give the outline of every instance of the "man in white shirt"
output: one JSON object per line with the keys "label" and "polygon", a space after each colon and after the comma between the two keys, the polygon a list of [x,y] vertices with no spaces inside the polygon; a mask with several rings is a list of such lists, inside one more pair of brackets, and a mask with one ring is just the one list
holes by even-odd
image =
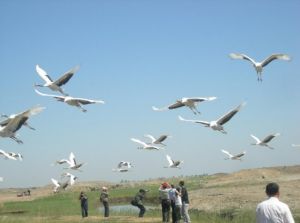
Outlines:
{"label": "man in white shirt", "polygon": [[257,205],[256,214],[256,222],[259,223],[294,223],[294,220],[288,205],[280,201],[279,200],[279,187],[277,183],[269,183],[266,187],[266,193],[269,198],[266,200],[262,202]]}

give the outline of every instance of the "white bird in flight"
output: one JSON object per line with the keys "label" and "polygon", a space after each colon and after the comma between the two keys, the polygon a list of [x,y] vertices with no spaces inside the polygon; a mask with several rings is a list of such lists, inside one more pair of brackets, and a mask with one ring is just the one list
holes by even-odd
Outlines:
{"label": "white bird in flight", "polygon": [[228,55],[233,59],[242,59],[250,61],[253,65],[257,73],[257,79],[258,81],[262,81],[262,75],[263,67],[267,66],[269,63],[276,59],[290,61],[291,59],[288,55],[284,54],[273,54],[261,62],[257,62],[248,56],[244,54],[243,54],[232,53]]}
{"label": "white bird in flight", "polygon": [[180,165],[181,164],[185,161],[176,160],[178,161],[173,160],[169,155],[166,155],[166,158],[169,164],[169,166],[165,166],[165,168],[181,168]]}
{"label": "white bird in flight", "polygon": [[18,144],[23,143],[21,140],[16,137],[16,133],[24,124],[28,120],[30,116],[35,115],[39,113],[43,110],[44,110],[44,107],[37,106],[15,115],[13,118],[9,119],[9,121],[2,124],[0,124],[0,137],[9,137],[16,141]]}
{"label": "white bird in flight", "polygon": [[62,164],[66,163],[70,166],[67,168],[66,169],[80,170],[79,171],[81,170],[79,168],[83,165],[85,164],[83,163],[77,163],[75,157],[74,153],[72,151],[69,156],[69,159],[62,159],[58,161],[55,162],[58,164]]}
{"label": "white bird in flight", "polygon": [[135,142],[141,145],[142,146],[137,148],[139,149],[152,150],[158,150],[163,149],[159,147],[152,144],[149,144],[142,141],[138,139],[132,138],[131,137],[131,141]]}
{"label": "white bird in flight", "polygon": [[192,110],[193,113],[196,114],[200,114],[200,113],[197,109],[197,104],[204,101],[211,101],[216,99],[216,97],[195,97],[189,98],[183,97],[185,98],[179,99],[174,103],[168,106],[162,108],[158,108],[154,106],[152,106],[152,109],[155,111],[163,111],[168,109],[170,110],[178,108],[185,106]]}
{"label": "white bird in flight", "polygon": [[0,155],[1,155],[6,159],[17,160],[17,158],[11,155],[3,150],[0,149]]}
{"label": "white bird in flight", "polygon": [[21,153],[8,152],[9,155],[15,158],[20,160],[21,162],[23,159],[23,155],[19,154]]}
{"label": "white bird in flight", "polygon": [[58,79],[54,81],[52,80],[45,70],[44,70],[38,65],[36,65],[36,70],[38,74],[45,82],[45,84],[43,85],[39,84],[35,84],[35,86],[42,87],[47,87],[54,91],[58,91],[64,95],[67,96],[67,94],[62,91],[64,90],[60,87],[65,84],[71,79],[74,74],[79,68],[79,66],[77,66],[70,70],[64,74]]}
{"label": "white bird in flight", "polygon": [[268,143],[274,138],[280,135],[280,133],[277,133],[269,135],[262,140],[261,140],[257,137],[252,134],[250,136],[257,142],[252,144],[253,145],[258,145],[267,147],[271,149],[275,149],[274,148],[269,146],[267,143]]}
{"label": "white bird in flight", "polygon": [[160,137],[156,138],[149,134],[147,134],[145,135],[143,135],[151,140],[151,144],[160,144],[164,146],[167,146],[162,142],[165,141],[168,137],[172,137],[168,135],[161,135]]}
{"label": "white bird in flight", "polygon": [[210,121],[193,120],[189,120],[185,119],[180,116],[178,116],[179,120],[189,122],[198,123],[203,125],[206,127],[210,127],[211,129],[219,131],[225,134],[228,133],[224,130],[223,125],[226,123],[238,112],[239,112],[241,108],[245,105],[245,102],[235,108],[231,110],[227,113],[218,119],[213,121],[208,122]]}
{"label": "white bird in flight", "polygon": [[117,167],[117,169],[113,169],[113,171],[118,172],[127,172],[134,166],[130,163],[132,162],[124,161],[120,161]]}
{"label": "white bird in flight", "polygon": [[224,159],[228,160],[229,159],[234,160],[238,160],[242,161],[241,157],[245,155],[246,153],[246,151],[244,151],[241,153],[234,155],[233,155],[227,151],[222,149],[221,151],[227,155],[228,157]]}
{"label": "white bird in flight", "polygon": [[72,174],[67,172],[68,173],[64,173],[63,172],[62,177],[69,177],[69,179],[68,183],[71,187],[72,186],[75,184],[75,180],[78,178]]}
{"label": "white bird in flight", "polygon": [[43,96],[52,97],[56,99],[58,101],[67,103],[69,105],[77,107],[83,111],[84,112],[88,111],[81,106],[83,105],[99,103],[104,104],[105,102],[101,100],[95,100],[80,98],[76,98],[69,96],[63,96],[47,94],[42,93],[36,89],[35,88],[35,92],[40,95]]}

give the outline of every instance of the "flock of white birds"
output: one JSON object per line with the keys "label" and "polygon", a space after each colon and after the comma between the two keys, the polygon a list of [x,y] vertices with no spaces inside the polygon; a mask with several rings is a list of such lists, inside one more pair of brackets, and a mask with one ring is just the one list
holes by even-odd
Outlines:
{"label": "flock of white birds", "polygon": [[[35,91],[39,96],[51,97],[59,101],[78,108],[83,112],[88,111],[82,106],[97,103],[104,104],[104,101],[73,97],[67,94],[62,88],[72,77],[79,68],[79,65],[65,73],[58,79],[53,81],[46,71],[36,64],[36,73],[46,82],[43,84],[34,84]],[[44,110],[44,107],[36,106],[17,114],[7,115],[2,114],[1,117],[4,118],[0,123],[0,137],[10,138],[20,144],[24,142],[15,136],[17,132],[23,125],[32,130],[36,130],[28,124],[28,119],[32,116],[37,114]],[[244,102],[230,110],[222,116],[215,120],[211,121],[185,119],[178,115],[180,121],[200,124],[213,130],[226,134],[227,133],[224,129],[224,125],[236,115],[246,103]],[[169,105],[161,108],[151,107],[155,111],[163,111],[176,109],[182,107],[187,107],[196,115],[201,114],[197,107],[198,103],[215,100],[218,97],[184,97]],[[229,56],[233,59],[243,59],[251,62],[257,73],[257,80],[262,82],[262,72],[264,67],[274,60],[292,60],[287,54],[273,54],[261,62],[257,62],[248,56],[244,54],[231,53]],[[129,139],[140,146],[137,149],[161,151],[166,147],[165,140],[172,136],[164,134],[156,138],[149,134],[143,135],[152,141],[147,142],[134,138]],[[61,189],[65,189],[69,186],[73,186],[77,177],[68,172],[61,173],[62,178],[66,177],[69,179],[61,182],[51,177],[51,180],[54,185],[53,191],[57,192]],[[65,164],[69,165],[63,169],[74,170],[80,171],[84,163],[77,163],[73,152],[71,152],[68,159],[61,159],[54,162],[59,165]],[[271,140],[280,135],[278,132],[267,136],[261,140],[252,134],[251,137],[256,141],[251,145],[258,145],[273,149],[269,144]],[[129,171],[134,167],[130,161],[120,161],[116,169],[112,169],[112,171],[124,173]],[[6,159],[22,161],[23,157],[20,153],[8,152],[0,149],[0,155]],[[238,154],[233,154],[223,149],[220,151],[227,155],[225,159],[236,160],[241,160],[246,153],[246,150]],[[182,160],[173,160],[170,155],[166,154],[166,159],[169,165],[164,168],[181,168]],[[38,87],[46,87],[53,91],[58,91],[61,95],[44,94],[35,88]],[[293,147],[300,147],[300,145],[292,144]],[[0,177],[0,182],[4,180]]]}

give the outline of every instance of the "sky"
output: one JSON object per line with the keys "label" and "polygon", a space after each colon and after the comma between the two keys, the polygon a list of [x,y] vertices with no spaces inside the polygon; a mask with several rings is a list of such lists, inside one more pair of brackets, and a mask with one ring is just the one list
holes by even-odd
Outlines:
{"label": "sky", "polygon": [[[0,188],[42,186],[49,184],[51,178],[59,179],[64,166],[50,165],[74,152],[78,162],[85,162],[81,172],[71,172],[78,176],[78,181],[88,181],[101,180],[115,182],[123,180],[142,180],[151,178],[187,175],[212,174],[222,172],[228,173],[244,169],[299,164],[300,150],[290,144],[300,144],[299,134],[300,86],[300,36],[299,21],[300,2],[295,0],[285,1],[243,1],[231,0],[227,1],[131,0],[52,0],[1,0],[0,5],[0,61],[1,66],[0,99],[0,114],[18,113],[37,105],[47,107],[44,111],[28,120],[36,131],[23,127],[18,131],[18,137],[25,143],[21,145],[8,138],[0,138],[0,149],[21,153],[24,157],[23,162],[0,159],[0,177],[4,178]],[[84,113],[77,108],[36,94],[32,85],[44,82],[34,70],[37,63],[54,79],[77,65],[81,67],[64,87],[64,91],[75,97],[104,100],[105,104],[85,105],[88,111]],[[196,124],[178,121],[178,114],[188,119],[214,120],[243,102],[248,104],[224,126],[227,135]],[[230,59],[229,53],[245,53],[259,62],[274,53],[286,53],[292,57],[291,61],[274,61],[264,68],[262,83],[257,81],[256,72],[248,61]],[[187,108],[158,112],[152,111],[151,106],[164,107],[183,97],[203,97],[216,96],[216,100],[199,104],[200,115],[195,115]],[[159,151],[138,150],[136,145],[130,138],[145,140],[144,134],[151,134],[157,137],[162,134],[169,134],[173,137],[166,140],[166,149]],[[276,132],[282,134],[270,143],[275,150],[249,145],[254,142],[249,134],[253,134],[261,138]],[[134,168],[128,173],[111,172],[121,160],[133,162]],[[226,160],[221,148],[233,153],[247,152],[242,162]],[[176,160],[185,160],[181,169],[167,169],[166,153]],[[41,93],[60,94],[47,88],[40,88]]]}

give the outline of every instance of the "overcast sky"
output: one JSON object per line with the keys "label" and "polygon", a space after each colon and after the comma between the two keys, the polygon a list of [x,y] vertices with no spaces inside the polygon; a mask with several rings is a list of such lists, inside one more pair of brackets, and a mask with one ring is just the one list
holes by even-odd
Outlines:
{"label": "overcast sky", "polygon": [[[89,0],[48,0],[1,0],[0,5],[0,61],[1,66],[0,99],[0,113],[10,114],[21,112],[36,105],[46,106],[45,110],[29,120],[35,131],[22,127],[17,136],[25,143],[21,145],[8,138],[0,138],[0,149],[22,153],[24,157],[23,162],[0,159],[0,177],[4,177],[4,182],[0,182],[0,187],[15,187],[42,186],[50,183],[50,178],[59,178],[64,166],[51,166],[56,160],[68,157],[72,151],[79,162],[86,162],[82,172],[73,172],[79,177],[78,181],[104,180],[117,182],[123,179],[134,180],[163,177],[237,171],[241,169],[299,164],[300,149],[291,147],[291,143],[300,144],[299,132],[300,90],[299,60],[300,56],[299,1],[257,1],[191,1]],[[85,114],[78,109],[50,98],[37,95],[32,85],[44,82],[34,70],[37,63],[54,79],[78,64],[81,68],[64,87],[65,91],[75,97],[105,100],[106,104],[88,105],[84,107],[88,110]],[[188,119],[215,120],[244,101],[248,104],[224,126],[228,134],[224,134],[196,124],[178,121],[178,114]],[[262,60],[273,53],[286,53],[292,57],[292,61],[274,61],[264,68],[262,83],[258,82],[254,68],[248,61],[230,59],[228,55],[233,52],[244,53],[258,61]],[[164,107],[183,97],[202,97],[217,96],[217,100],[201,103],[198,107],[202,115],[195,115],[186,107],[163,112],[152,111],[151,106]],[[169,134],[173,136],[165,142],[167,146],[164,151],[145,151],[137,149],[137,144],[129,140],[132,136],[145,141],[144,134]],[[253,141],[251,133],[261,138],[275,132],[282,133],[270,143],[274,150],[250,145]],[[135,167],[128,174],[112,172],[120,160],[131,161]],[[175,159],[185,160],[182,169],[170,169],[162,168],[167,164],[166,153]],[[224,160],[225,156],[220,149],[236,153],[247,151],[243,161]],[[43,87],[39,89],[44,93],[59,94]]]}

